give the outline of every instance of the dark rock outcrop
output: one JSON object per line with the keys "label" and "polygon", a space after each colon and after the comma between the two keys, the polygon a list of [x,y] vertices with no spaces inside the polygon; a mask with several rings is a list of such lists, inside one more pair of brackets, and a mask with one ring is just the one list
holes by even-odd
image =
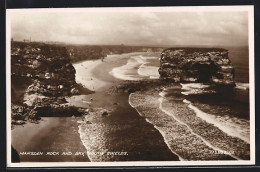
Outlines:
{"label": "dark rock outcrop", "polygon": [[167,80],[175,82],[191,82],[212,83],[218,85],[235,86],[234,77],[234,69],[230,60],[228,56],[228,50],[217,48],[169,48],[171,49],[166,49],[161,53],[159,73],[161,79]]}
{"label": "dark rock outcrop", "polygon": [[53,96],[70,95],[72,91],[76,92],[74,88],[78,86],[75,81],[75,70],[70,62],[69,55],[66,48],[58,46],[42,44],[25,43],[17,42],[13,42],[11,52],[11,72],[12,76],[18,76],[22,77],[33,78],[34,80],[33,84],[30,86],[29,91],[32,92],[37,92],[42,94],[46,96]]}
{"label": "dark rock outcrop", "polygon": [[[65,47],[60,46],[35,43],[12,42],[11,49],[11,72],[12,78],[11,77],[12,86],[12,120],[24,120],[28,119],[32,120],[36,120],[40,119],[40,116],[62,116],[63,113],[66,116],[79,115],[80,113],[77,109],[68,105],[65,96],[70,96],[79,94],[82,87],[75,82],[75,70],[70,61],[69,55]],[[13,100],[14,97],[16,101]]]}

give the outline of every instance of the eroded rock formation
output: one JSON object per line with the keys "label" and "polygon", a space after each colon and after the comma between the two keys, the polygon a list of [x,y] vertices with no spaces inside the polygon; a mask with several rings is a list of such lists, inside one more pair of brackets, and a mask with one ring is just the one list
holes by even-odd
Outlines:
{"label": "eroded rock formation", "polygon": [[234,78],[234,69],[230,60],[228,56],[228,50],[216,48],[169,48],[171,49],[166,49],[161,53],[159,73],[161,79],[167,80],[175,82],[191,82],[212,83],[218,85],[222,85],[233,86],[235,85]]}
{"label": "eroded rock formation", "polygon": [[68,52],[67,52],[66,48],[59,46],[35,43],[12,42],[11,49],[11,72],[12,80],[11,78],[12,88],[12,120],[38,119],[42,116],[61,116],[65,114],[65,116],[79,115],[77,109],[69,106],[64,97],[79,94],[80,87],[75,81],[75,70],[70,61]]}

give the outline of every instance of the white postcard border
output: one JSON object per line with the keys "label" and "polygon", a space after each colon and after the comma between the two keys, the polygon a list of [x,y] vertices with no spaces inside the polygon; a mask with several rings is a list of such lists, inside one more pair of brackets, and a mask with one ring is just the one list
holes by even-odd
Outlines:
{"label": "white postcard border", "polygon": [[[175,7],[127,7],[95,8],[60,8],[56,9],[52,8],[46,9],[41,8],[37,9],[7,9],[6,12],[6,98],[7,96],[6,105],[6,122],[7,130],[6,128],[7,140],[7,167],[97,167],[101,167],[108,166],[106,167],[119,166],[129,166],[133,167],[138,166],[202,166],[216,165],[214,166],[223,165],[255,165],[255,94],[254,55],[254,6],[245,5],[247,6],[197,6]],[[53,12],[58,13],[74,12],[76,13],[89,12],[93,13],[98,12],[120,12],[187,12],[206,12],[237,11],[248,11],[248,30],[249,52],[249,62],[250,102],[250,154],[251,160],[207,161],[142,161],[120,162],[52,162],[48,163],[42,162],[38,162],[28,163],[30,162],[12,163],[11,160],[11,68],[11,58],[10,54],[11,48],[10,44],[11,42],[11,24],[10,17],[12,14],[23,13],[34,13]]]}

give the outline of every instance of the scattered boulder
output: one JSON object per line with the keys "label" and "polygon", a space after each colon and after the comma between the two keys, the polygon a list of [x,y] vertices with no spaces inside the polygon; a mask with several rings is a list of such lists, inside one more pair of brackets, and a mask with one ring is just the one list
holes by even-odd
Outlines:
{"label": "scattered boulder", "polygon": [[25,118],[25,116],[19,113],[14,113],[16,114],[12,114],[12,119],[17,120],[24,120]]}
{"label": "scattered boulder", "polygon": [[57,100],[58,105],[59,104],[63,104],[68,102],[67,101],[64,97],[59,97]]}
{"label": "scattered boulder", "polygon": [[25,120],[25,110],[23,106],[16,105],[12,104],[11,113],[12,119],[15,120]]}
{"label": "scattered boulder", "polygon": [[132,93],[136,91],[134,88],[130,88],[128,91],[128,93]]}
{"label": "scattered boulder", "polygon": [[28,120],[33,121],[42,119],[41,118],[37,113],[37,107],[36,107],[30,111],[28,116]]}
{"label": "scattered boulder", "polygon": [[89,121],[86,121],[86,124],[93,124]]}
{"label": "scattered boulder", "polygon": [[103,118],[105,116],[108,116],[108,112],[104,111],[102,114]]}

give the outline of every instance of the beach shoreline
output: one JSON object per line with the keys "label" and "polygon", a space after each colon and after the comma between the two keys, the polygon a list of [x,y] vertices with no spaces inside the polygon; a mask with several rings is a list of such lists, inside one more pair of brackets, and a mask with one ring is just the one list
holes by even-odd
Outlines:
{"label": "beach shoreline", "polygon": [[[82,69],[83,80],[78,79],[76,74],[76,81],[93,92],[89,94],[76,95],[71,97],[65,97],[70,105],[89,110],[89,114],[73,119],[72,117],[62,118],[51,118],[45,117],[37,124],[28,123],[23,126],[17,126],[12,132],[12,143],[18,154],[24,150],[29,151],[34,151],[39,150],[40,145],[45,152],[58,150],[60,153],[64,150],[62,146],[58,147],[52,144],[62,144],[60,143],[72,144],[65,149],[71,152],[76,151],[86,152],[85,157],[77,156],[65,156],[66,158],[59,156],[55,158],[46,156],[40,156],[36,157],[21,155],[21,162],[40,162],[71,161],[75,162],[88,161],[154,161],[167,160],[174,161],[179,160],[178,156],[174,155],[168,148],[159,132],[152,125],[148,123],[137,113],[135,109],[130,106],[128,101],[129,95],[129,90],[132,86],[126,86],[127,89],[116,88],[122,83],[129,82],[118,80],[108,73],[114,68],[126,64],[129,57],[140,53],[129,53],[118,56],[118,60],[115,55],[105,58],[103,62],[100,60],[82,62],[74,65],[78,73]],[[62,136],[56,141],[52,136],[58,131],[63,132]],[[43,139],[38,138],[39,134],[46,140],[44,145],[37,142]],[[28,144],[32,138],[36,140],[33,144]],[[97,156],[96,152],[103,152],[102,156]],[[75,143],[71,143],[70,138],[75,138]],[[24,142],[24,146],[19,145],[19,141]],[[84,78],[88,81],[84,83],[78,81],[84,81]],[[82,145],[77,149],[76,144]],[[118,152],[122,153],[119,155],[113,155]],[[71,125],[73,128],[66,128]],[[28,134],[23,137],[24,133]],[[93,138],[90,140],[85,138]],[[106,115],[101,115],[105,112]],[[30,129],[34,132],[29,132]],[[75,133],[75,126],[77,131]],[[103,154],[107,153],[107,156]]]}
{"label": "beach shoreline", "polygon": [[[191,160],[247,160],[249,157],[249,144],[238,138],[230,136],[226,133],[212,124],[207,123],[201,118],[190,107],[191,105],[184,101],[189,96],[190,92],[186,90],[189,86],[177,83],[172,83],[157,79],[143,78],[136,80],[127,80],[127,78],[120,79],[111,73],[113,69],[118,68],[127,64],[132,56],[138,56],[142,57],[146,53],[136,53],[138,52],[119,55],[113,55],[106,57],[103,61],[97,60],[85,61],[81,63],[73,64],[76,70],[76,82],[93,92],[89,94],[83,94],[66,97],[67,103],[78,108],[87,109],[87,114],[86,112],[80,121],[72,124],[77,127],[77,140],[85,151],[88,158],[87,161],[96,162],[125,161],[168,161]],[[164,97],[167,93],[167,89],[171,89],[171,99],[172,103]],[[234,154],[216,154],[213,152],[223,152],[231,150]],[[202,93],[204,88],[203,86],[197,90],[193,94]],[[201,124],[209,128],[205,134]],[[209,133],[217,133],[220,138],[216,138]],[[140,69],[135,66],[134,70]],[[139,67],[143,66],[140,62]],[[69,121],[74,119],[68,118]]]}
{"label": "beach shoreline", "polygon": [[[146,122],[144,118],[142,118],[134,108],[130,106],[128,100],[130,92],[132,88],[132,81],[127,81],[119,80],[109,73],[112,69],[126,64],[130,56],[140,55],[140,53],[130,53],[126,54],[120,55],[118,57],[112,56],[105,58],[102,63],[96,63],[96,66],[92,68],[89,72],[94,79],[97,78],[103,82],[106,82],[105,87],[94,86],[96,89],[95,93],[82,96],[73,96],[72,99],[67,100],[75,106],[90,108],[91,112],[85,116],[86,123],[79,124],[79,131],[81,139],[87,150],[90,160],[95,162],[104,161],[138,161],[142,160],[149,161],[155,161],[165,160],[174,161],[179,160],[178,156],[172,153],[164,142],[161,135],[151,124]],[[128,155],[113,155],[113,152],[123,152]],[[126,85],[125,89],[120,87],[124,85]],[[105,111],[108,115],[103,116]]]}

